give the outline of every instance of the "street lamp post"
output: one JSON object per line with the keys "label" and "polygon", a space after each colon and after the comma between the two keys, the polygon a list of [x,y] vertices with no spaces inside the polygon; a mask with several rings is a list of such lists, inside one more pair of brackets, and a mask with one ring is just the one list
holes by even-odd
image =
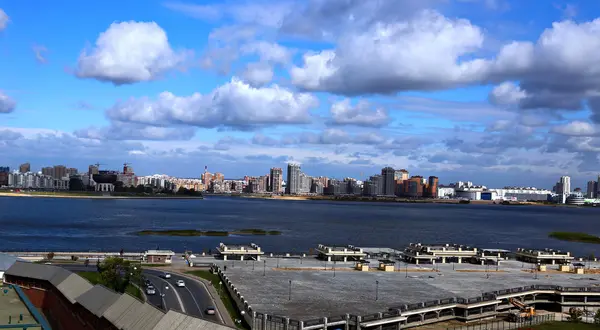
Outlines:
{"label": "street lamp post", "polygon": [[408,278],[408,263],[405,263],[405,278]]}
{"label": "street lamp post", "polygon": [[266,260],[264,260],[263,275],[264,276],[266,276]]}
{"label": "street lamp post", "polygon": [[376,280],[376,295],[375,299],[377,302],[378,298],[378,290],[379,282],[380,281]]}
{"label": "street lamp post", "polygon": [[[163,293],[162,289],[161,291],[160,289],[159,294],[161,298],[161,309],[164,309],[164,298],[166,294],[167,293]],[[168,291],[169,287],[167,286],[165,286],[164,289]]]}
{"label": "street lamp post", "polygon": [[291,294],[292,284],[292,280],[289,280],[289,287],[288,300],[291,300]]}
{"label": "street lamp post", "polygon": [[333,271],[333,276],[335,279],[336,274],[335,267],[336,262],[334,260]]}

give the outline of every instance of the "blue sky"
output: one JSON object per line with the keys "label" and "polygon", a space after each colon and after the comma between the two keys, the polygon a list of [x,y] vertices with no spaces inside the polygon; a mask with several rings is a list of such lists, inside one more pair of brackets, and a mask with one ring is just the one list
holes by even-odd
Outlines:
{"label": "blue sky", "polygon": [[265,174],[270,167],[284,167],[288,161],[299,162],[309,175],[366,177],[386,166],[405,168],[415,175],[437,175],[445,183],[463,179],[494,187],[509,185],[550,187],[560,175],[570,175],[580,187],[600,173],[600,59],[600,21],[595,20],[600,8],[598,1],[421,0],[355,1],[351,0],[269,1],[109,1],[75,4],[0,0],[0,148],[2,165],[15,166],[29,160],[34,169],[59,163],[83,169],[97,161],[114,168],[130,161],[139,174],[163,173],[197,178],[205,165],[230,177]]}

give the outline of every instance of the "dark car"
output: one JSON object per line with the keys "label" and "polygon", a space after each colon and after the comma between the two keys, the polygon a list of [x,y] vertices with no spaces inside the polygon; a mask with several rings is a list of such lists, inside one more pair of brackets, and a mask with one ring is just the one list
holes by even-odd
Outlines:
{"label": "dark car", "polygon": [[205,313],[208,315],[215,315],[216,312],[214,307],[211,306],[206,308]]}

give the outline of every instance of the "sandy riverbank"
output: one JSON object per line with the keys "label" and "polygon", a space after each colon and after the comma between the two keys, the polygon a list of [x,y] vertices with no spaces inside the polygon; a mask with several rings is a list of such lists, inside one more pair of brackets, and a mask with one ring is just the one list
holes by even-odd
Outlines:
{"label": "sandy riverbank", "polygon": [[20,197],[43,198],[59,198],[82,199],[202,199],[202,197],[180,196],[117,196],[89,195],[76,195],[56,193],[57,194],[40,194],[22,193],[0,192],[0,197]]}

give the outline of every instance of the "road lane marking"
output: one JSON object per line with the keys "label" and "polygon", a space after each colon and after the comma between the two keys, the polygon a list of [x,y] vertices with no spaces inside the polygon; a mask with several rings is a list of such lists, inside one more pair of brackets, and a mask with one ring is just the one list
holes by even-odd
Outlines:
{"label": "road lane marking", "polygon": [[204,318],[203,312],[204,313],[197,302],[193,294],[190,289],[189,289],[186,284],[185,288],[190,294],[199,311],[201,319],[202,318]]}
{"label": "road lane marking", "polygon": [[[206,292],[207,296],[211,301],[211,303],[215,308],[217,313],[216,314],[221,324],[226,324],[224,319],[221,313],[221,309],[219,308],[217,303],[215,299],[220,299],[223,304],[224,304],[222,298],[218,295],[217,294],[217,298],[215,298],[210,291],[207,285],[202,281],[194,277],[182,273],[178,273],[179,276],[186,278],[197,283],[203,287],[205,292]],[[213,287],[212,286],[211,282],[208,282],[211,287]]]}
{"label": "road lane marking", "polygon": [[[162,307],[164,310],[168,310],[168,309],[166,301],[161,293],[161,291],[159,291],[159,295],[161,302]],[[154,281],[151,281],[151,282],[155,288],[155,289],[158,288],[158,287]],[[149,275],[152,277],[155,277],[151,275]]]}
{"label": "road lane marking", "polygon": [[169,285],[174,293],[181,307],[181,311],[186,314],[186,310],[182,300],[179,294],[173,285],[169,282],[168,281],[161,278],[160,279]]}
{"label": "road lane marking", "polygon": [[[186,310],[181,298],[179,294],[173,285],[169,282],[161,278],[154,275],[151,275],[151,273],[148,273],[152,276],[157,278],[161,281],[167,284],[171,289],[170,291],[173,291],[178,301],[181,308],[182,313],[186,313]],[[165,293],[166,290],[162,290],[165,289],[161,287],[161,292]]]}

